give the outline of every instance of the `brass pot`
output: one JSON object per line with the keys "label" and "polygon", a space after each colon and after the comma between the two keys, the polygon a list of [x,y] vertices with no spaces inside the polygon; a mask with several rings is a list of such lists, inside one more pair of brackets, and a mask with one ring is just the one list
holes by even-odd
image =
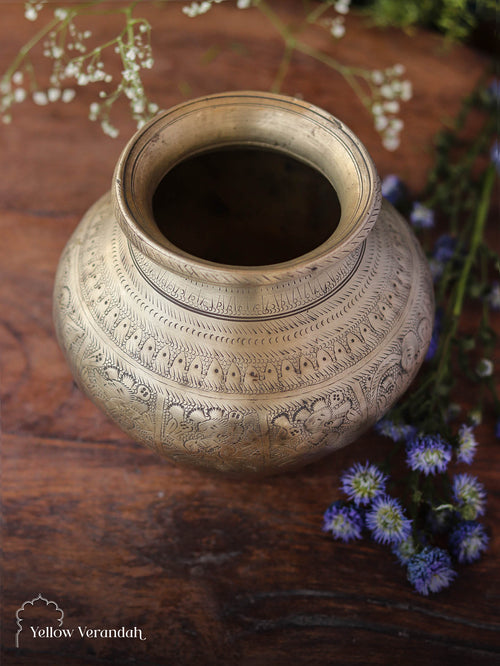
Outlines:
{"label": "brass pot", "polygon": [[[326,112],[303,101],[267,93],[243,92],[209,96],[182,104],[154,118],[131,139],[117,164],[111,191],[88,211],[65,249],[56,275],[54,317],[59,342],[82,390],[130,435],[172,461],[240,475],[263,475],[296,468],[350,443],[382,416],[410,385],[423,359],[431,336],[433,312],[432,282],[424,255],[406,221],[381,196],[379,179],[365,148],[345,125]],[[249,221],[244,218],[254,196],[245,192],[245,182],[257,176],[269,190]],[[210,195],[223,167],[230,177],[226,189],[232,205]],[[295,204],[307,173],[322,181],[321,187],[306,185],[302,203]],[[310,213],[306,220],[292,219],[297,208]],[[201,207],[205,199],[213,209],[209,217]],[[193,203],[199,188],[205,193]],[[242,177],[233,185],[233,173]]]}

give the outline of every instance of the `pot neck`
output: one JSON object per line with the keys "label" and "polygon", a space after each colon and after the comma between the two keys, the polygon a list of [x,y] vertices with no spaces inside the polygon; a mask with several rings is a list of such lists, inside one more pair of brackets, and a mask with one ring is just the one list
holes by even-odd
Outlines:
{"label": "pot neck", "polygon": [[[363,248],[363,242],[377,218],[381,203],[380,183],[373,164],[365,148],[348,128],[325,111],[299,100],[279,95],[254,92],[240,92],[213,95],[182,104],[156,117],[133,137],[124,150],[116,167],[112,191],[117,218],[132,247],[139,264],[151,260],[160,270],[172,272],[189,282],[215,284],[230,288],[266,286],[290,280],[301,284],[310,280],[315,283],[328,282],[331,272],[342,273],[344,264],[355,263]],[[314,168],[328,180],[337,193],[341,210],[340,219],[333,233],[322,243],[307,253],[281,263],[255,266],[237,266],[212,262],[192,255],[173,245],[157,226],[153,213],[153,196],[162,178],[179,163],[198,154],[230,147],[257,148],[281,152]]]}

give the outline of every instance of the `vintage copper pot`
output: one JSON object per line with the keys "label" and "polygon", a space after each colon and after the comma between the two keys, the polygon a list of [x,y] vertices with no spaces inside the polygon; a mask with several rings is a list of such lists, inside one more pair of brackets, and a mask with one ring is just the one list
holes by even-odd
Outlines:
{"label": "vintage copper pot", "polygon": [[[432,284],[425,258],[407,222],[382,198],[378,176],[364,146],[340,120],[304,101],[266,93],[242,92],[210,96],[184,103],[156,117],[129,141],[116,167],[111,190],[88,211],[63,252],[55,283],[54,316],[59,341],[81,389],[131,436],[172,461],[233,474],[262,475],[297,468],[353,441],[391,407],[412,381],[424,357],[431,336],[433,304]],[[220,180],[225,169],[227,200],[211,190]],[[251,189],[257,183],[267,191],[263,199]],[[311,172],[322,186],[306,184]],[[253,218],[245,219],[256,200]]]}

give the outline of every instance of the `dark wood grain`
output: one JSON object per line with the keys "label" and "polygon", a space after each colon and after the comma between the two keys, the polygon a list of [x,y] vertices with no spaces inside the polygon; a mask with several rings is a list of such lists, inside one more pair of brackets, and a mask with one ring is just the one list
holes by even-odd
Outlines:
{"label": "dark wood grain", "polygon": [[[387,550],[367,540],[355,547],[334,542],[320,532],[321,516],[328,503],[339,497],[338,472],[356,460],[381,460],[390,444],[371,433],[326,461],[293,474],[257,482],[236,482],[172,466],[128,439],[78,391],[57,346],[51,320],[51,292],[57,262],[65,243],[84,211],[109,187],[114,164],[133,128],[125,107],[118,109],[119,140],[109,139],[85,118],[94,94],[85,88],[72,105],[57,104],[40,109],[26,103],[18,108],[12,125],[1,128],[2,177],[0,181],[0,332],[2,383],[2,665],[73,666],[88,664],[186,665],[237,664],[252,666],[287,664],[497,664],[500,651],[498,536],[500,451],[490,419],[477,429],[481,444],[474,470],[489,491],[489,505],[485,523],[492,534],[489,552],[478,564],[461,568],[457,583],[433,598],[418,597]],[[414,83],[415,97],[403,114],[407,128],[399,153],[384,152],[366,114],[340,77],[305,56],[295,56],[282,91],[297,93],[346,120],[367,146],[382,175],[397,171],[415,192],[422,186],[431,158],[431,139],[443,121],[453,115],[486,66],[486,57],[460,47],[444,53],[437,36],[423,33],[411,38],[395,30],[368,31],[361,20],[352,17],[349,36],[338,44],[338,57],[354,64],[384,67],[402,61]],[[256,11],[242,12],[223,4],[196,21],[184,17],[176,5],[164,11],[145,1],[143,9],[153,23],[156,64],[146,80],[152,94],[165,108],[184,99],[180,87],[192,96],[232,89],[269,89],[283,50],[276,33]],[[31,640],[24,634],[20,649],[15,649],[16,609],[40,592],[64,609],[66,627],[140,627],[147,640],[125,639]],[[0,32],[0,70],[4,69],[34,27],[24,20],[21,2],[3,2]],[[302,3],[275,3],[286,20],[296,21]],[[318,47],[329,48],[324,34],[312,29],[306,37]],[[112,32],[104,18],[95,28],[101,38]],[[215,44],[219,55],[208,65],[203,58]],[[463,393],[465,404],[474,398]]]}

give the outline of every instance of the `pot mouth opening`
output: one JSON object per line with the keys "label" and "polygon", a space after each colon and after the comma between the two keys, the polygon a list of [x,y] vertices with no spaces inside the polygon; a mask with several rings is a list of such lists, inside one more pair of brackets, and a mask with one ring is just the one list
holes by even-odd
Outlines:
{"label": "pot mouth opening", "polygon": [[340,217],[340,203],[335,190],[324,176],[314,168],[284,153],[270,149],[237,145],[199,153],[180,162],[164,175],[153,194],[152,208],[155,224],[166,239],[178,249],[204,261],[231,266],[262,266],[282,263],[298,259],[327,241],[337,227]]}
{"label": "pot mouth opening", "polygon": [[373,226],[380,208],[380,184],[373,164],[365,148],[347,127],[325,111],[300,100],[270,93],[239,92],[213,95],[182,104],[154,118],[134,136],[124,150],[115,171],[113,193],[116,214],[123,230],[135,248],[166,269],[194,278],[201,276],[208,281],[258,283],[281,280],[337,262],[359,246]]}

